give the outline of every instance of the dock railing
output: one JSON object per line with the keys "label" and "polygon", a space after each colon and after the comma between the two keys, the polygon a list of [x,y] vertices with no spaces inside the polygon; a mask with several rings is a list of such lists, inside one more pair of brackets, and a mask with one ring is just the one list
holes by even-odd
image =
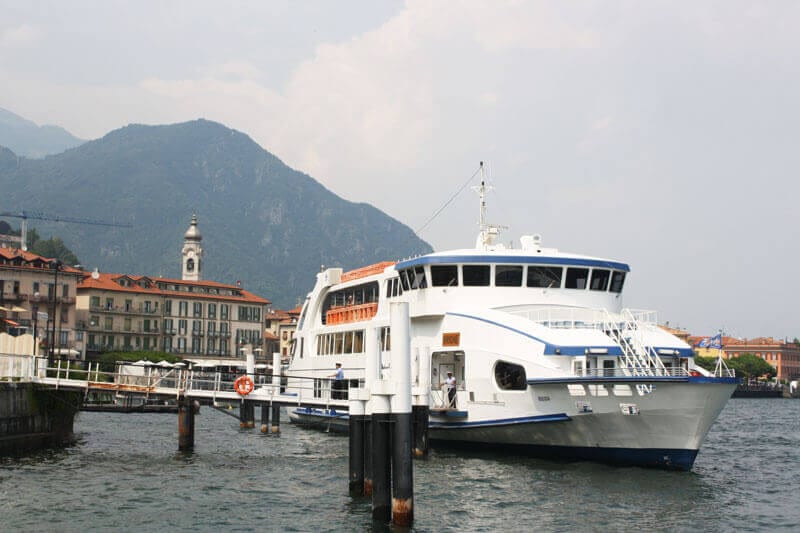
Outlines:
{"label": "dock railing", "polygon": [[[27,355],[0,354],[0,380],[37,383],[56,389],[111,392],[137,394],[147,397],[187,397],[199,399],[234,401],[245,399],[264,402],[274,402],[287,405],[342,408],[348,406],[348,397],[363,387],[363,380],[354,379],[346,380],[347,386],[339,391],[331,387],[333,380],[309,375],[279,373],[274,376],[266,376],[266,382],[256,383],[253,391],[245,396],[236,392],[234,385],[236,379],[245,373],[234,374],[179,368],[167,369],[155,366],[147,368],[143,375],[137,376],[121,373],[118,366],[114,372],[102,371],[100,363],[89,362],[86,369],[76,369],[66,361],[60,359],[49,364],[47,358]],[[342,392],[339,398],[333,392]]]}

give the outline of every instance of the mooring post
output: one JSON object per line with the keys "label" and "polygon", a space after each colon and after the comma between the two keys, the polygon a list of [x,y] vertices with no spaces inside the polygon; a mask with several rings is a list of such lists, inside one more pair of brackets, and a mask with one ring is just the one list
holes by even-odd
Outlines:
{"label": "mooring post", "polygon": [[267,433],[269,429],[270,407],[268,402],[261,402],[261,425],[260,429],[261,433]]}
{"label": "mooring post", "polygon": [[195,407],[190,399],[185,396],[178,401],[178,441],[180,451],[192,451],[194,444],[194,425]]}
{"label": "mooring post", "polygon": [[365,388],[367,396],[365,407],[364,438],[364,495],[370,498],[373,494],[373,425],[372,421],[373,409],[373,400],[372,394],[377,391],[377,387],[380,376],[380,368],[381,330],[375,327],[366,329],[365,336]]}
{"label": "mooring post", "polygon": [[248,429],[253,429],[255,426],[255,400],[245,400],[245,404],[247,407],[247,417],[246,424]]}
{"label": "mooring post", "polygon": [[366,497],[371,497],[373,492],[372,481],[373,477],[372,458],[373,449],[372,442],[372,414],[370,408],[365,415],[364,426],[363,444],[364,446],[364,487],[363,492]]}
{"label": "mooring post", "polygon": [[376,401],[373,408],[372,421],[372,519],[387,524],[391,519],[391,488],[390,484],[391,466],[390,440],[391,426],[390,409],[388,396],[373,397]]}
{"label": "mooring post", "polygon": [[412,413],[414,456],[418,458],[423,458],[428,456],[429,450],[429,444],[428,433],[430,409],[431,373],[431,362],[430,349],[426,347],[422,349],[418,349],[418,363],[417,374],[418,389],[415,393],[412,390],[413,398]]}
{"label": "mooring post", "polygon": [[350,400],[349,405],[349,491],[351,496],[362,496],[364,493],[364,438],[365,408],[364,403],[360,400]]}
{"label": "mooring post", "polygon": [[390,303],[390,323],[392,335],[391,358],[391,374],[394,387],[394,393],[391,398],[392,444],[392,466],[391,470],[392,480],[392,521],[395,525],[409,527],[413,520],[413,483],[412,418],[411,355],[409,325],[409,302],[398,301]]}
{"label": "mooring post", "polygon": [[240,429],[243,429],[247,427],[247,417],[246,413],[247,407],[244,399],[240,399],[239,413]]}
{"label": "mooring post", "polygon": [[365,479],[365,492],[367,492],[367,484],[371,484],[372,508],[372,519],[387,524],[391,519],[391,496],[390,477],[391,473],[390,434],[391,427],[389,418],[391,410],[390,400],[384,389],[381,379],[380,356],[381,356],[380,329],[367,329],[365,344],[366,353],[365,368],[365,383],[369,390],[368,410],[371,411],[371,457],[370,480]]}
{"label": "mooring post", "polygon": [[[273,387],[273,396],[280,391],[280,386],[282,370],[281,363],[281,354],[278,352],[274,352],[273,355],[272,383]],[[280,404],[273,403],[272,408],[272,433],[276,434],[280,433]]]}

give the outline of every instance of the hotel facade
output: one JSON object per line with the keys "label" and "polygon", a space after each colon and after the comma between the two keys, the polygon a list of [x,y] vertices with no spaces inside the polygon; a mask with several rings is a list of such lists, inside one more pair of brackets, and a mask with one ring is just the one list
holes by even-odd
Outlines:
{"label": "hotel facade", "polygon": [[79,324],[85,329],[87,358],[104,351],[130,351],[147,350],[168,352],[192,360],[215,360],[221,364],[242,360],[246,353],[253,352],[259,360],[272,356],[264,351],[264,321],[271,302],[236,285],[202,280],[203,260],[202,237],[197,227],[197,220],[194,214],[181,251],[182,279],[95,272],[85,275],[77,286],[77,311]]}

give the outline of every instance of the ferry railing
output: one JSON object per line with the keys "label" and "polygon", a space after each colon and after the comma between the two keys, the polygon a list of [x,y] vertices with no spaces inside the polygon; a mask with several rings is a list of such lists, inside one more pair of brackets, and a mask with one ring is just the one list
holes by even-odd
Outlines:
{"label": "ferry railing", "polygon": [[665,367],[661,373],[657,374],[632,374],[630,370],[622,367],[591,369],[583,369],[573,373],[577,377],[590,377],[600,379],[610,377],[635,377],[639,376],[643,377],[655,375],[670,377],[686,377],[691,374],[684,368],[679,366],[671,367]]}

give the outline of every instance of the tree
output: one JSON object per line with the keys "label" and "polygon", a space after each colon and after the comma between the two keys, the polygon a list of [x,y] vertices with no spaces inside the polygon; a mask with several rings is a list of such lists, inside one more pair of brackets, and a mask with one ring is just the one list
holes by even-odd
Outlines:
{"label": "tree", "polygon": [[773,378],[777,373],[776,369],[766,361],[759,357],[751,353],[744,353],[739,356],[728,359],[728,366],[736,370],[737,376],[742,376],[748,378],[756,378],[765,375]]}
{"label": "tree", "polygon": [[706,357],[695,355],[694,360],[696,365],[705,369],[711,372],[715,371],[717,359],[716,357]]}
{"label": "tree", "polygon": [[51,238],[46,240],[40,239],[35,229],[31,229],[28,233],[28,249],[32,252],[45,257],[59,259],[64,265],[76,265],[80,263],[79,259],[64,243],[60,237]]}

